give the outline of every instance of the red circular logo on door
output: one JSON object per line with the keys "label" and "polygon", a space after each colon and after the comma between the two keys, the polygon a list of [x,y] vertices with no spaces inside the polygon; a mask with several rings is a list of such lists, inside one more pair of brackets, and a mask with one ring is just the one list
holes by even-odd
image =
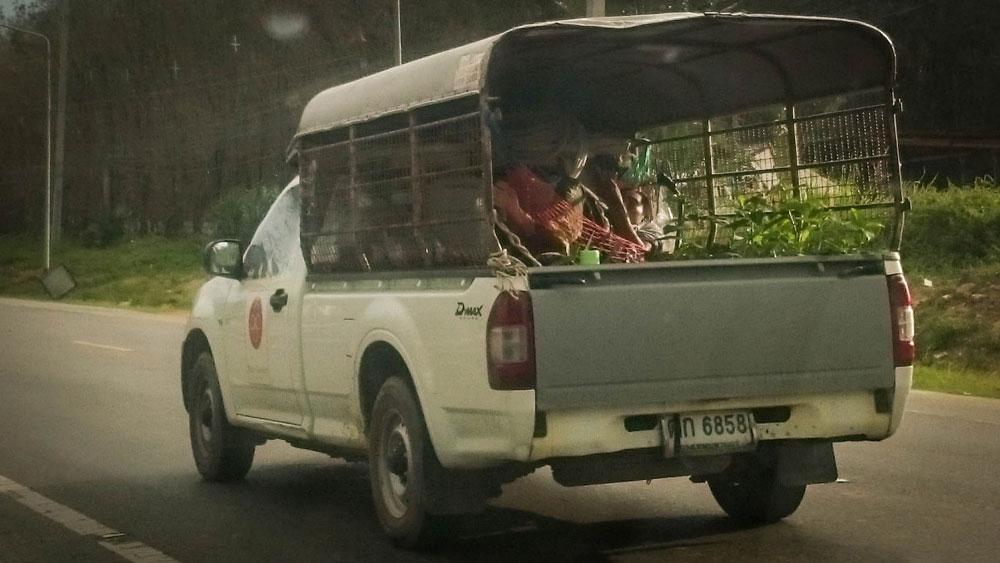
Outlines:
{"label": "red circular logo on door", "polygon": [[260,345],[262,336],[262,323],[263,325],[261,300],[259,297],[255,299],[250,308],[248,322],[248,326],[250,341],[254,349],[258,349]]}

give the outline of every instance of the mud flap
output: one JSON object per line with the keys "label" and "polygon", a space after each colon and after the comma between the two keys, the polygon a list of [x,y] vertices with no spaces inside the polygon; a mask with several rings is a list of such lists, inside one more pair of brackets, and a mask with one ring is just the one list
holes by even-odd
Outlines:
{"label": "mud flap", "polygon": [[838,474],[832,443],[819,441],[786,441],[775,445],[774,449],[776,478],[779,484],[786,487],[794,487],[804,485],[833,482],[837,480]]}
{"label": "mud flap", "polygon": [[485,510],[487,500],[500,495],[499,482],[487,470],[459,470],[442,468],[435,458],[434,467],[429,470],[425,469],[428,488],[427,493],[427,507],[429,513],[439,515],[475,514]]}

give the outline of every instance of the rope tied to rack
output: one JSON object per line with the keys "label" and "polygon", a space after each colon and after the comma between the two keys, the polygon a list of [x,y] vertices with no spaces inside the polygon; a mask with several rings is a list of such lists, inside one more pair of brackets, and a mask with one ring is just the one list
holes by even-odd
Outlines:
{"label": "rope tied to rack", "polygon": [[[491,269],[499,284],[497,287],[500,291],[509,293],[516,298],[518,287],[522,287],[526,286],[528,272],[528,268],[525,264],[515,257],[511,256],[506,249],[503,249],[490,255],[486,263]],[[524,283],[517,283],[515,280],[523,279]]]}

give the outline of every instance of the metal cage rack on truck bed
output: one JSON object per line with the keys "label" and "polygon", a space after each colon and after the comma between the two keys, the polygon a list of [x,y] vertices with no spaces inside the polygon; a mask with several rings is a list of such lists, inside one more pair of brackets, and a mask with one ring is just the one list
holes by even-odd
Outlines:
{"label": "metal cage rack on truck bed", "polygon": [[302,248],[311,274],[420,271],[428,268],[485,267],[489,256],[500,248],[494,229],[492,130],[488,118],[496,112],[560,110],[577,118],[589,135],[648,140],[655,164],[674,181],[688,212],[674,215],[683,243],[724,248],[736,238],[730,221],[749,197],[771,204],[772,213],[780,202],[806,202],[824,207],[830,215],[878,225],[865,251],[898,250],[907,203],[901,183],[896,135],[895,54],[891,41],[880,31],[863,23],[827,18],[682,13],[548,22],[523,26],[486,39],[404,64],[321,92],[307,104],[287,157],[299,167],[303,188]]}

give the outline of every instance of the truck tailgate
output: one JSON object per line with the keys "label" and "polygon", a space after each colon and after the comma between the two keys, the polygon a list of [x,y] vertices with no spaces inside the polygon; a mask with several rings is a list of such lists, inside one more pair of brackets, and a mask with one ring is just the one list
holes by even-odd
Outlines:
{"label": "truck tailgate", "polygon": [[534,313],[537,380],[536,404],[539,410],[633,405],[698,400],[892,387],[894,379],[888,294],[882,259],[855,256],[725,260],[579,268],[537,268],[528,273]]}

